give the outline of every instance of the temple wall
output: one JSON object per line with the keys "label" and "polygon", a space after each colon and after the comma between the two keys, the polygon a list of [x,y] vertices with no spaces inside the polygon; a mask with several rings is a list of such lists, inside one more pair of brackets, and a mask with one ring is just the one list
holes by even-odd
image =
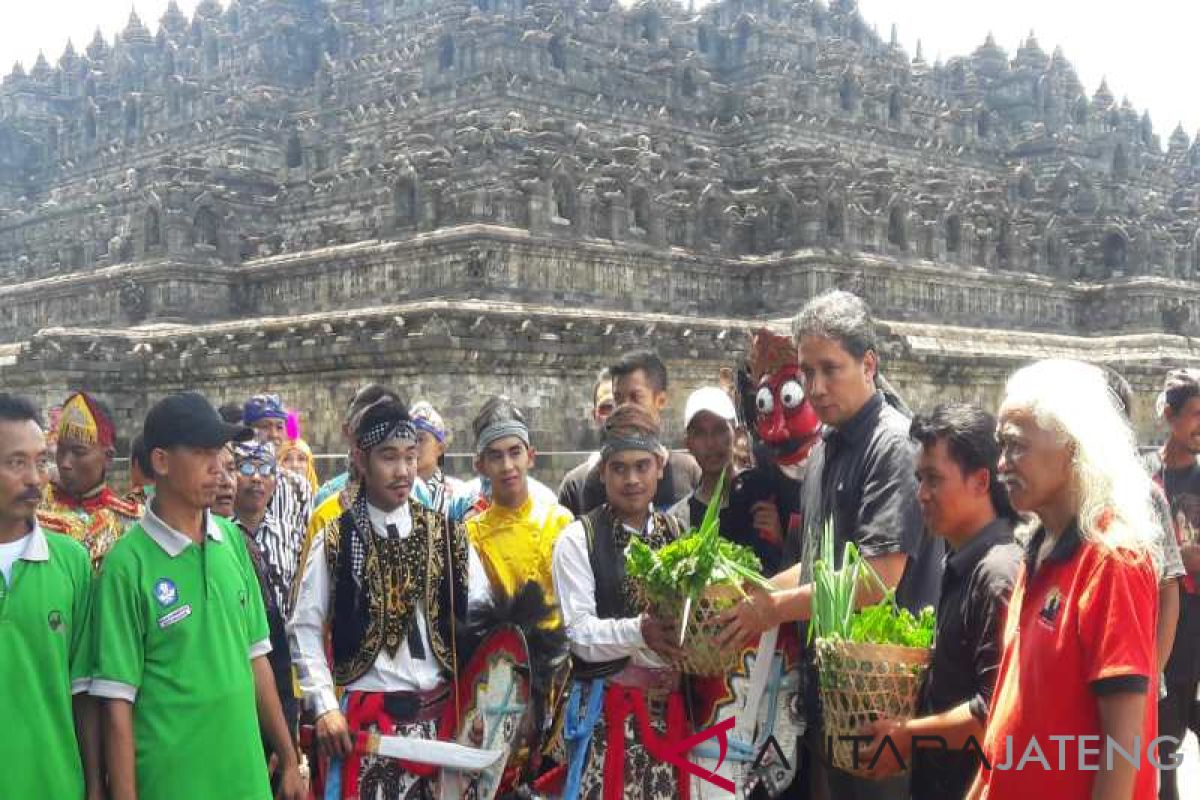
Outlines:
{"label": "temple wall", "polygon": [[[154,401],[169,391],[198,388],[216,404],[241,400],[258,391],[273,391],[304,413],[305,436],[318,453],[341,453],[340,422],[346,401],[358,386],[372,380],[398,387],[409,400],[428,399],[440,410],[457,438],[450,449],[470,451],[470,421],[487,395],[505,392],[526,410],[537,446],[546,451],[587,450],[596,443],[589,419],[593,376],[630,348],[653,347],[665,358],[670,371],[672,404],[664,416],[667,439],[677,447],[682,445],[681,414],[686,395],[699,385],[716,384],[721,367],[734,366],[745,352],[749,330],[743,322],[624,312],[602,320],[576,309],[497,303],[428,301],[360,311],[292,318],[266,318],[209,326],[170,326],[134,334],[57,330],[42,333],[0,360],[0,382],[10,391],[28,393],[47,409],[76,388],[89,388],[112,403],[123,443]],[[955,398],[997,409],[1007,375],[1022,364],[1043,357],[1075,357],[1113,366],[1132,382],[1138,395],[1135,418],[1140,439],[1148,444],[1161,436],[1152,418],[1153,400],[1168,365],[1200,362],[1200,350],[1182,337],[1152,335],[1089,339],[1079,337],[993,332],[902,322],[883,323],[883,370],[912,408],[922,410]],[[786,320],[771,325],[786,332]]]}

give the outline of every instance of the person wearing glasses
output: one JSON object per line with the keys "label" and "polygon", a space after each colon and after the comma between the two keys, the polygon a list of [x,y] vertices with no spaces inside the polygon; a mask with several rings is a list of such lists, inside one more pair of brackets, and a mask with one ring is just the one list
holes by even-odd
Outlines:
{"label": "person wearing glasses", "polygon": [[298,564],[292,556],[292,542],[303,536],[303,531],[288,531],[274,512],[271,503],[278,484],[278,466],[273,444],[253,441],[233,444],[236,484],[232,521],[242,532],[260,584],[269,627],[272,649],[268,657],[273,671],[282,709],[290,731],[295,737],[300,705],[293,689],[290,657],[285,622],[290,610],[290,589]]}
{"label": "person wearing glasses", "polygon": [[[277,471],[275,490],[271,498],[271,509],[286,536],[282,540],[278,563],[287,565],[286,572],[289,580],[299,566],[306,533],[314,508],[313,503],[314,492],[307,480],[286,470]],[[278,394],[257,394],[246,401],[243,407],[242,424],[253,429],[257,442],[272,445],[274,458],[278,459],[287,440],[286,429],[287,413]]]}

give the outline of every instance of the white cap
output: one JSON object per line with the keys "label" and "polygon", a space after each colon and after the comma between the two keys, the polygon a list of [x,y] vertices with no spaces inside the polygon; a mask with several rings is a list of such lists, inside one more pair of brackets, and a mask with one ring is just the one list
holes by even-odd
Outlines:
{"label": "white cap", "polygon": [[707,411],[732,424],[736,424],[736,410],[733,402],[729,395],[721,388],[713,386],[706,386],[695,390],[688,398],[685,408],[685,431],[698,413]]}

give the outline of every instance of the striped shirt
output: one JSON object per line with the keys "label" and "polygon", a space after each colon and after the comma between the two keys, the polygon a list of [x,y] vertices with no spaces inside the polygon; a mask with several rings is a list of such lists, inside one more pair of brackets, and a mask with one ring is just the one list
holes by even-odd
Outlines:
{"label": "striped shirt", "polygon": [[[303,530],[298,537],[293,530],[290,536],[282,527],[270,508],[257,528],[252,530],[240,519],[233,520],[253,544],[252,554],[256,566],[275,605],[286,619],[290,611],[291,584],[299,567],[299,549],[295,544],[303,542]],[[271,604],[267,603],[268,613]]]}
{"label": "striped shirt", "polygon": [[286,618],[291,609],[290,596],[291,583],[299,568],[299,561],[312,509],[312,490],[304,479],[286,471],[279,470],[277,485],[262,526],[252,535],[261,549],[266,562],[278,576],[272,576],[271,584]]}

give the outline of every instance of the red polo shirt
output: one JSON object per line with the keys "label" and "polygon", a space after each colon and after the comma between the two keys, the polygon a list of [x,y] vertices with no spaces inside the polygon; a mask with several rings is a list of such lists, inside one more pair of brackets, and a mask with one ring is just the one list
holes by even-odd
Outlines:
{"label": "red polo shirt", "polygon": [[[1142,692],[1147,698],[1137,760],[1139,767],[1133,800],[1156,800],[1158,772],[1146,756],[1157,730],[1156,669],[1157,580],[1150,558],[1108,549],[1082,538],[1073,523],[1036,570],[1033,565],[1046,532],[1040,528],[1031,540],[1012,597],[1006,627],[1004,651],[983,745],[991,769],[981,770],[987,800],[1050,798],[1057,800],[1088,800],[1097,774],[1108,763],[1097,698],[1110,693]],[[1113,751],[1114,765],[1125,757]]]}

